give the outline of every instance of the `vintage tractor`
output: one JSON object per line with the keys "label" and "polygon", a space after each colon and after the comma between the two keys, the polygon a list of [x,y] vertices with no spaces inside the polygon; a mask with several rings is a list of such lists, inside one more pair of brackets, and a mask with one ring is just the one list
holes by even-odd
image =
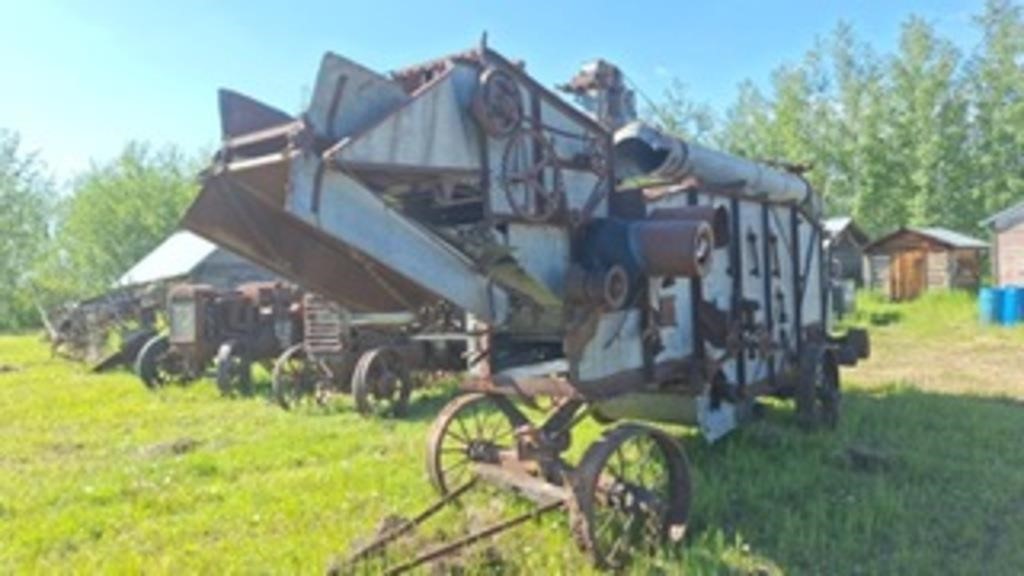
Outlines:
{"label": "vintage tractor", "polygon": [[461,369],[464,338],[433,333],[428,335],[416,331],[416,316],[410,313],[353,314],[315,294],[308,293],[302,299],[303,340],[285,350],[275,364],[272,377],[274,397],[283,408],[288,409],[306,400],[322,403],[335,392],[352,393],[357,408],[361,413],[400,416],[405,413],[414,384],[413,371],[448,371]]}
{"label": "vintage tractor", "polygon": [[[304,285],[356,312],[420,312],[443,300],[465,313],[466,361],[465,393],[439,413],[428,439],[427,473],[446,504],[480,481],[502,486],[537,501],[539,511],[568,509],[575,539],[600,567],[622,567],[631,555],[683,540],[693,497],[687,461],[680,442],[648,421],[692,425],[712,442],[758,414],[760,397],[794,399],[798,420],[806,427],[837,425],[840,411],[839,365],[864,356],[867,336],[834,334],[829,319],[827,257],[822,248],[822,201],[795,167],[761,164],[686,142],[633,120],[633,99],[618,68],[601,60],[585,67],[564,89],[584,106],[577,109],[528,75],[523,65],[485,46],[381,75],[333,53],[323,57],[308,109],[297,118],[227,90],[220,95],[223,147],[203,177],[203,190],[184,220],[187,227],[244,255],[257,253],[276,270],[290,271]],[[610,426],[575,464],[566,457],[575,425],[588,416]],[[478,531],[392,569],[404,570],[524,521],[529,514]],[[438,504],[413,521],[401,523],[352,557],[365,558],[437,510]],[[552,408],[539,420],[521,407],[547,397]]]}
{"label": "vintage tractor", "polygon": [[217,386],[223,395],[249,390],[252,362],[272,360],[285,348],[293,344],[301,333],[300,318],[296,312],[298,292],[294,287],[278,282],[256,282],[241,285],[231,291],[219,291],[210,286],[198,284],[182,284],[170,288],[167,300],[167,316],[168,333],[153,337],[141,348],[136,361],[136,373],[147,387],[156,388],[173,381],[187,382],[203,376],[210,364],[214,364]]}

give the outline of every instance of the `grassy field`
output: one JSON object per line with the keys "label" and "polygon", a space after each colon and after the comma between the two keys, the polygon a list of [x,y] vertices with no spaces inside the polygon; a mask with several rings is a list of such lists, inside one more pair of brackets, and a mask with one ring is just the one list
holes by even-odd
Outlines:
{"label": "grassy field", "polygon": [[[317,573],[361,538],[372,534],[382,516],[410,513],[434,499],[422,467],[425,434],[433,415],[453,392],[444,385],[417,396],[410,419],[396,421],[361,419],[344,404],[335,410],[286,413],[260,398],[221,399],[209,382],[149,393],[129,374],[89,375],[77,366],[52,358],[35,336],[0,336],[0,572]],[[855,322],[889,324],[873,330],[874,359],[845,375],[844,418],[837,433],[801,433],[786,406],[774,406],[763,420],[711,447],[690,433],[678,432],[690,456],[695,482],[695,503],[685,546],[634,566],[637,573],[746,574],[1024,574],[1024,331],[978,327],[970,298],[950,294],[896,307],[865,299]],[[523,527],[441,567],[440,571],[541,574],[585,572],[585,560],[573,547],[564,518],[556,514]],[[448,511],[417,538],[416,547],[523,507],[513,499],[484,494],[473,507]],[[599,430],[591,424],[577,437],[581,444]]]}

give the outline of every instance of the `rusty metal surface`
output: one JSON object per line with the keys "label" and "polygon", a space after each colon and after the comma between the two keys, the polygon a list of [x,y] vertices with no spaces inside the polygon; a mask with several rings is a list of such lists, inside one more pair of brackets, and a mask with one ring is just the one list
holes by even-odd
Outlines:
{"label": "rusty metal surface", "polygon": [[630,228],[630,235],[642,268],[648,275],[673,277],[696,278],[706,276],[710,271],[712,264],[714,237],[710,225],[702,220],[659,219],[633,223]]}
{"label": "rusty metal surface", "polygon": [[[239,189],[240,185],[214,176],[203,188],[198,198],[185,215],[182,223],[192,231],[232,250],[281,276],[317,293],[327,295],[334,301],[353,312],[391,312],[415,310],[433,303],[437,299],[413,283],[384,268],[376,266],[315,228]],[[372,273],[368,273],[368,267],[373,267]]]}

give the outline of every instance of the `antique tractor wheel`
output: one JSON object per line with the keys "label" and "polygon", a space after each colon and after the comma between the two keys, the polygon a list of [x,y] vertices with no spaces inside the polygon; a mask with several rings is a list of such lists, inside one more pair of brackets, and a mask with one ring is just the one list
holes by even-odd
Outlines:
{"label": "antique tractor wheel", "polygon": [[298,343],[285,350],[277,360],[274,365],[272,373],[272,389],[274,397],[278,404],[286,410],[296,406],[305,399],[315,397],[318,378],[317,371],[313,361],[307,356],[303,343]]}
{"label": "antique tractor wheel", "polygon": [[364,415],[375,414],[384,414],[394,416],[402,416],[407,409],[412,387],[412,383],[403,359],[399,353],[392,348],[381,347],[364,352],[360,357],[356,365],[351,379],[352,391],[358,411]]}
{"label": "antique tractor wheel", "polygon": [[473,474],[473,463],[480,462],[498,464],[501,451],[514,449],[516,445],[515,424],[508,411],[515,408],[501,403],[511,404],[507,398],[479,393],[470,393],[455,398],[439,414],[432,425],[428,438],[427,455],[427,470],[431,482],[440,495],[445,495],[469,480]]}
{"label": "antique tractor wheel", "polygon": [[574,538],[599,568],[617,569],[624,567],[635,552],[652,553],[666,542],[677,543],[683,539],[689,514],[691,489],[687,460],[681,447],[664,432],[637,424],[625,424],[606,432],[602,438],[588,448],[576,470],[573,482],[573,501],[570,507],[570,524]]}
{"label": "antique tractor wheel", "polygon": [[237,391],[247,395],[251,390],[251,363],[242,350],[236,344],[228,342],[221,345],[215,358],[216,382],[221,395],[226,396],[232,395]]}
{"label": "antique tractor wheel", "polygon": [[811,346],[801,358],[800,378],[795,397],[797,420],[803,428],[810,430],[822,425],[832,429],[837,427],[840,414],[841,394],[838,365],[833,355],[821,346]]}
{"label": "antique tractor wheel", "polygon": [[135,372],[147,388],[154,389],[169,383],[175,377],[168,369],[166,358],[169,352],[169,342],[166,335],[157,335],[144,344],[138,354],[135,364]]}

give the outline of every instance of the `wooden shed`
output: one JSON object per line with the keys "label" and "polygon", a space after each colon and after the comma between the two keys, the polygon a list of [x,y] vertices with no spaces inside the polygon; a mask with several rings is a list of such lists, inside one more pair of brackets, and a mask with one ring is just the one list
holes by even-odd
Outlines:
{"label": "wooden shed", "polygon": [[1024,286],[1024,201],[1002,211],[981,222],[993,231],[992,273],[995,284],[1002,286],[1007,286],[1011,285]]}
{"label": "wooden shed", "polygon": [[864,281],[864,248],[869,244],[870,240],[866,233],[858,226],[851,217],[844,216],[827,219],[823,224],[825,235],[825,246],[834,264],[833,276],[840,280],[853,282],[856,287],[862,286]]}
{"label": "wooden shed", "polygon": [[940,289],[975,289],[980,285],[982,254],[989,248],[986,242],[944,228],[901,228],[865,246],[866,283],[873,289],[880,290],[893,300],[907,300],[915,298],[927,290]]}

